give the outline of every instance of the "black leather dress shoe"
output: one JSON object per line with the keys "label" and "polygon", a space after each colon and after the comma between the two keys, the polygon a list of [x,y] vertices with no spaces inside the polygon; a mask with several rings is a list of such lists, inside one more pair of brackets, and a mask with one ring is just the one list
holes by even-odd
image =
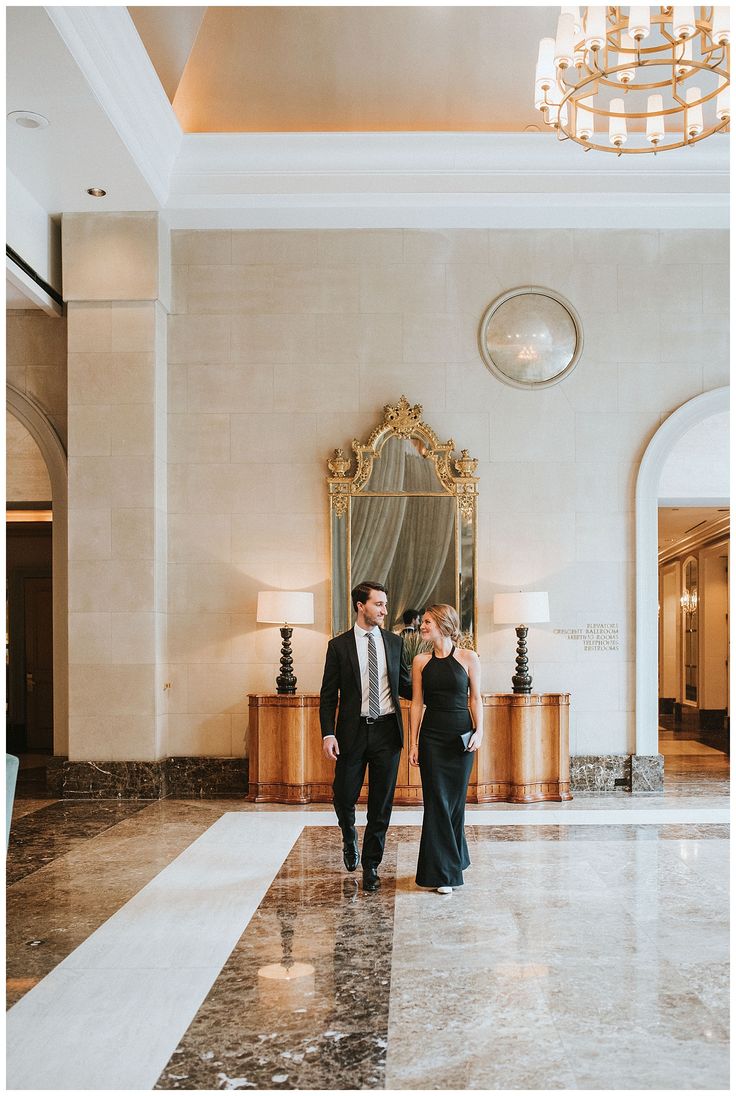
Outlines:
{"label": "black leather dress shoe", "polygon": [[363,869],[363,890],[369,892],[376,892],[380,886],[381,881],[378,875],[377,868],[373,867]]}
{"label": "black leather dress shoe", "polygon": [[354,872],[357,868],[359,861],[359,854],[357,838],[344,841],[343,846],[343,858],[346,869],[350,872]]}

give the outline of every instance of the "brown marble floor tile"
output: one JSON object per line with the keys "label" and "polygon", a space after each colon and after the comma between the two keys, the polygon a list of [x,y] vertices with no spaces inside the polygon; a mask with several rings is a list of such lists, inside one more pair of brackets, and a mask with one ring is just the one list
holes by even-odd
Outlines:
{"label": "brown marble floor tile", "polygon": [[[140,803],[137,810],[125,812],[100,832],[92,820],[110,821],[110,813],[100,812],[101,802],[67,804],[64,826],[79,817],[77,833],[70,833],[60,856],[22,878],[8,889],[6,911],[7,1007],[12,1006],[196,839],[223,813],[222,805],[164,801],[151,804]],[[52,836],[57,818],[50,819]],[[43,823],[44,810],[37,817]]]}
{"label": "brown marble floor tile", "polygon": [[13,823],[26,815],[47,807],[52,803],[59,802],[57,800],[46,797],[40,798],[20,798],[16,795],[13,805]]}
{"label": "brown marble floor tile", "polygon": [[[306,1089],[383,1088],[392,954],[396,836],[390,834],[381,870],[382,886],[376,894],[364,894],[355,876],[347,876],[340,862],[339,835],[331,828],[316,827],[304,830],[159,1080],[157,1089],[208,1089],[224,1087]],[[258,973],[279,962],[286,969],[298,962],[313,972],[291,984],[271,981]]]}
{"label": "brown marble floor tile", "polygon": [[74,848],[142,810],[146,804],[142,802],[101,801],[76,803],[53,801],[43,808],[13,820],[11,827],[5,878],[9,886],[65,855]]}

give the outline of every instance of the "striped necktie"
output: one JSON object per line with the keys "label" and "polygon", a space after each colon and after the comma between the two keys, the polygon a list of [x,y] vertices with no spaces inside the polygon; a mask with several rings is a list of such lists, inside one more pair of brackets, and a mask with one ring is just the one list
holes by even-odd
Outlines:
{"label": "striped necktie", "polygon": [[380,717],[380,704],[378,670],[377,652],[373,635],[369,633],[367,636],[368,644],[369,699],[369,718],[376,719]]}

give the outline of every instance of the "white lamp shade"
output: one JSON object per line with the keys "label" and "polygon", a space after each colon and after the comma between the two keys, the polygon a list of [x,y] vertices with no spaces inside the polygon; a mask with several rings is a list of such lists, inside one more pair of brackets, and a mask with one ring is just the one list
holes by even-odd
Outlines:
{"label": "white lamp shade", "polygon": [[[627,125],[625,117],[609,117],[609,140],[612,145],[619,146],[626,143],[627,139]],[[609,109],[612,114],[624,114],[624,102],[622,98],[617,98],[610,100]]]}
{"label": "white lamp shade", "polygon": [[694,13],[694,6],[673,6],[672,12],[673,34],[675,38],[683,38],[692,37],[696,32],[696,27]]}
{"label": "white lamp shade", "polygon": [[314,624],[314,595],[309,592],[273,591],[262,591],[258,593],[257,606],[257,622],[294,625],[299,624]]}
{"label": "white lamp shade", "polygon": [[494,623],[521,625],[550,622],[548,592],[512,592],[495,594],[493,604]]}
{"label": "white lamp shade", "polygon": [[716,102],[717,104],[716,111],[718,119],[722,122],[726,121],[730,119],[730,89],[727,87],[718,94]]}
{"label": "white lamp shade", "polygon": [[697,136],[702,133],[703,127],[703,114],[700,88],[696,87],[688,87],[686,94],[686,100],[688,104],[687,119],[687,130],[689,136]]}
{"label": "white lamp shade", "polygon": [[631,6],[630,10],[628,30],[631,37],[637,40],[641,40],[649,36],[650,30],[650,10],[648,6]]}
{"label": "white lamp shade", "polygon": [[571,14],[573,21],[573,32],[576,37],[580,35],[582,25],[580,15],[580,6],[561,6],[561,14]]}
{"label": "white lamp shade", "polygon": [[648,114],[646,126],[646,132],[648,140],[652,143],[657,143],[662,141],[665,135],[664,118],[662,113],[663,107],[663,97],[659,94],[653,94],[648,96],[647,103],[647,110]]}
{"label": "white lamp shade", "polygon": [[557,34],[555,43],[554,60],[556,67],[564,69],[573,65],[574,57],[574,26],[572,14],[564,11],[558,16]]}
{"label": "white lamp shade", "polygon": [[603,6],[588,6],[585,21],[585,40],[586,48],[593,49],[598,49],[603,48],[606,42],[606,32],[607,28],[606,15],[607,9]]}
{"label": "white lamp shade", "polygon": [[712,33],[713,40],[719,44],[730,44],[730,10],[728,6],[716,6],[713,10]]}
{"label": "white lamp shade", "polygon": [[588,96],[577,100],[575,117],[576,137],[581,140],[590,142],[594,135],[594,116],[588,108],[593,105],[593,96]]}
{"label": "white lamp shade", "polygon": [[540,40],[539,46],[537,63],[535,75],[535,84],[543,90],[547,90],[554,85],[556,79],[554,62],[555,42],[553,38],[548,37]]}

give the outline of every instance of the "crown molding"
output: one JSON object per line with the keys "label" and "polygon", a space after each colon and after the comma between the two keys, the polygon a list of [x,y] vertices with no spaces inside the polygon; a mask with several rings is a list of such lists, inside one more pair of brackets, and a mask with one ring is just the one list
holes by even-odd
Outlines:
{"label": "crown molding", "polygon": [[[676,542],[659,551],[658,560],[660,566],[707,546],[713,545],[719,542],[728,543],[730,535],[730,518],[727,514],[725,517],[713,519],[699,534],[691,535],[684,535]],[[709,499],[707,502],[700,500],[699,506],[717,505]]]}
{"label": "crown molding", "polygon": [[630,157],[585,152],[576,142],[560,142],[547,133],[212,133],[184,134],[177,164],[177,174],[311,175],[324,173],[328,163],[330,172],[339,175],[382,175],[388,173],[490,174],[505,177],[557,178],[563,185],[578,187],[581,179],[619,180],[624,189],[639,189],[643,183],[660,190],[680,189],[686,179],[697,181],[698,189],[728,189],[729,155],[728,137],[715,137],[678,153]]}
{"label": "crown molding", "polygon": [[447,134],[302,133],[296,134],[185,134],[172,176],[167,218],[172,227],[454,227],[727,228],[729,212],[728,142],[715,140],[668,156],[620,158],[586,153],[573,142],[560,143],[548,134]]}
{"label": "crown molding", "polygon": [[164,206],[168,198],[171,174],[182,142],[182,131],[128,12],[124,7],[49,7],[45,10],[160,205]]}

